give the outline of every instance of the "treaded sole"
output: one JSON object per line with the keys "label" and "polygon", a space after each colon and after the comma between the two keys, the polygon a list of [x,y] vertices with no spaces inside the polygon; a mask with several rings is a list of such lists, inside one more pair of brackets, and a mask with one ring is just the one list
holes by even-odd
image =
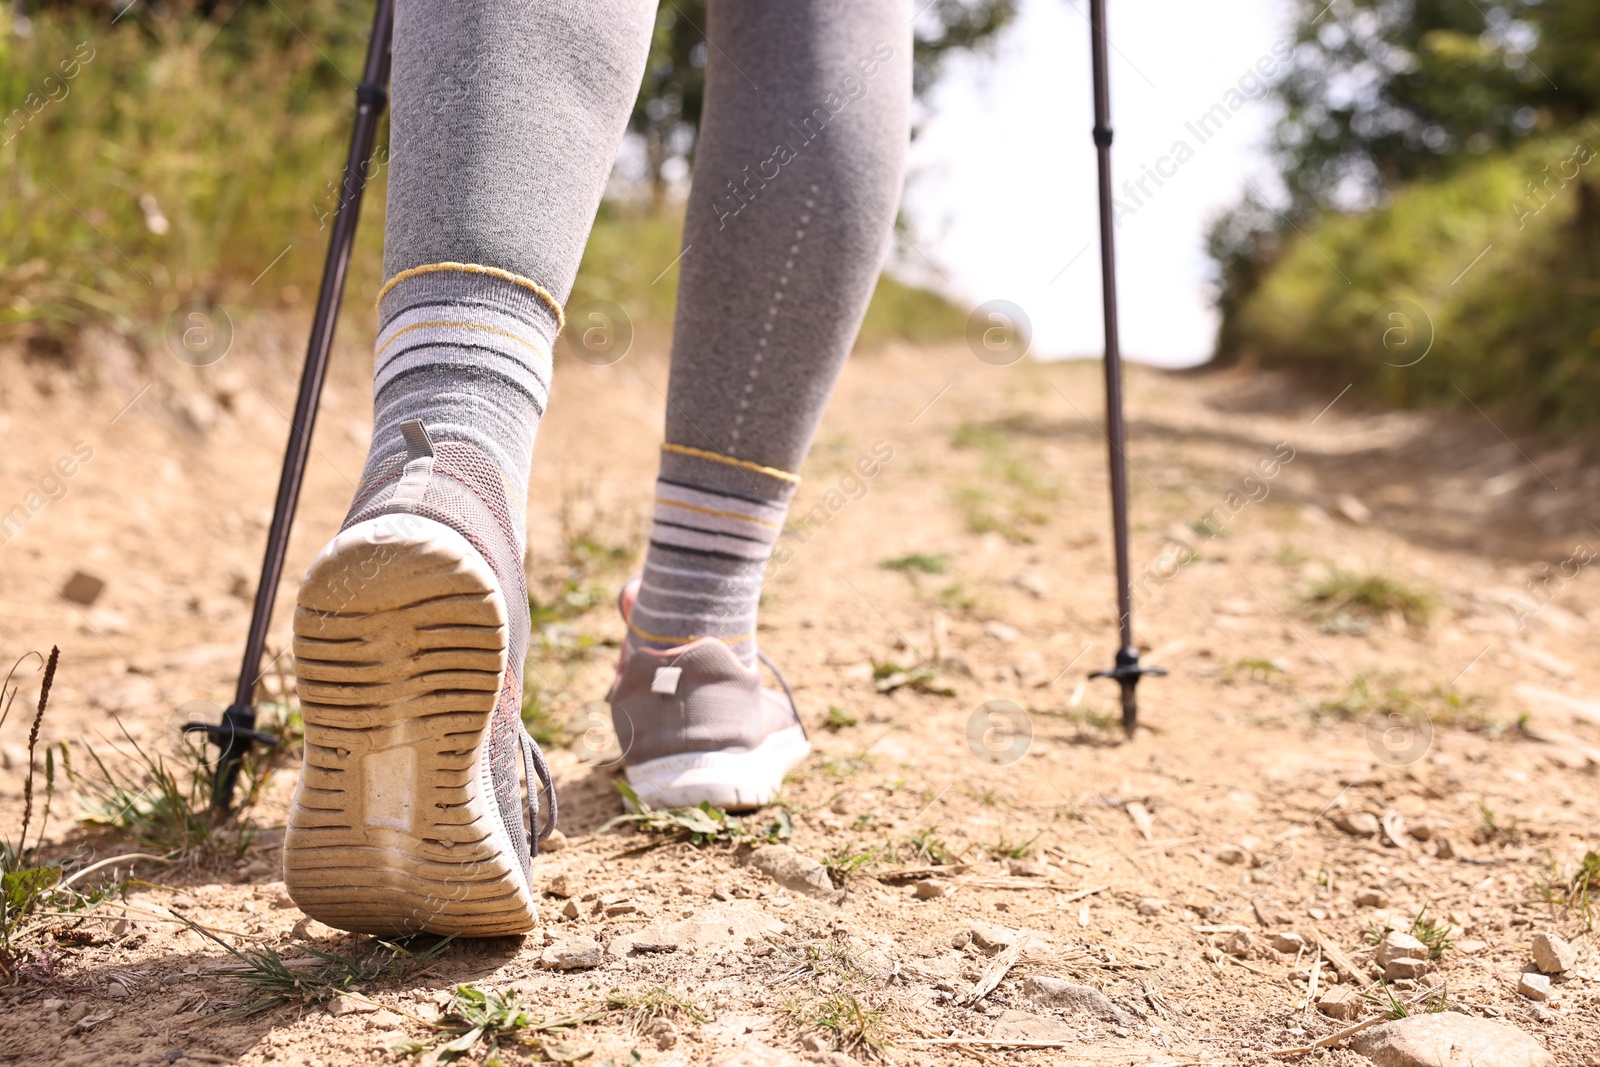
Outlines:
{"label": "treaded sole", "polygon": [[527,932],[538,923],[534,897],[497,805],[487,754],[488,733],[507,662],[509,614],[492,569],[463,536],[438,522],[410,515],[390,515],[356,524],[338,535],[313,562],[300,592],[294,622],[294,650],[305,731],[305,757],[285,836],[284,865],[287,891],[303,912],[331,926],[358,933],[393,936],[414,933],[496,936]]}
{"label": "treaded sole", "polygon": [[730,811],[747,811],[769,804],[777,794],[785,774],[809,755],[811,747],[802,728],[796,726],[770,733],[757,748],[739,752],[716,751],[680,753],[626,767],[626,777],[644,803],[656,807],[683,807],[697,805],[704,801]]}

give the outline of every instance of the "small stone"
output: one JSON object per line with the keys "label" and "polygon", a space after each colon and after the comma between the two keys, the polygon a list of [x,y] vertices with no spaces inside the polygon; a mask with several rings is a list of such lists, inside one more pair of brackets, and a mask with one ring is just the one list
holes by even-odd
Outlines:
{"label": "small stone", "polygon": [[170,906],[176,908],[191,908],[195,906],[196,902],[195,898],[191,895],[186,893],[177,893],[169,901]]}
{"label": "small stone", "polygon": [[1299,933],[1285,931],[1273,934],[1272,948],[1279,952],[1289,954],[1297,954],[1308,947],[1306,939]]}
{"label": "small stone", "polygon": [[1372,1060],[1376,1067],[1557,1067],[1557,1060],[1530,1036],[1507,1024],[1456,1012],[1423,1013],[1377,1025],[1350,1038],[1352,1049]]}
{"label": "small stone", "polygon": [[578,902],[568,899],[561,910],[561,915],[570,920],[577,919],[581,912]]}
{"label": "small stone", "polygon": [[1414,980],[1421,977],[1426,973],[1428,966],[1427,960],[1423,958],[1399,957],[1389,960],[1384,966],[1384,978],[1389,981],[1408,980]]}
{"label": "small stone", "polygon": [[1336,813],[1333,817],[1334,824],[1345,832],[1357,837],[1370,838],[1377,835],[1381,827],[1378,817],[1370,812],[1362,811]]}
{"label": "small stone", "polygon": [[1057,1020],[1022,1011],[1011,1009],[1003,1012],[996,1021],[990,1033],[991,1040],[1026,1042],[1075,1041],[1081,1037],[1076,1030]]}
{"label": "small stone", "polygon": [[981,922],[974,922],[970,928],[970,940],[979,949],[991,955],[1015,944],[1020,932],[1009,928]]}
{"label": "small stone", "polygon": [[1362,907],[1383,908],[1388,906],[1388,896],[1379,888],[1367,888],[1358,891],[1355,896],[1355,903]]}
{"label": "small stone", "polygon": [[1435,854],[1438,859],[1444,860],[1455,859],[1456,853],[1449,839],[1445,837],[1438,837],[1436,843],[1435,850]]}
{"label": "small stone", "polygon": [[327,1008],[329,1014],[339,1017],[360,1014],[371,1014],[380,1011],[379,1006],[367,1000],[345,995],[337,995],[329,1002]]}
{"label": "small stone", "polygon": [[643,1031],[644,1035],[654,1038],[657,1049],[663,1051],[673,1048],[678,1043],[679,1035],[677,1029],[670,1019],[658,1018],[649,1023]]}
{"label": "small stone", "polygon": [[1551,979],[1546,975],[1529,972],[1522,974],[1517,991],[1526,998],[1539,1002],[1544,1002],[1550,1000],[1551,988]]}
{"label": "small stone", "polygon": [[803,1050],[809,1052],[822,1052],[831,1050],[831,1043],[817,1033],[806,1033],[800,1039],[800,1045]]}
{"label": "small stone", "polygon": [[942,879],[930,878],[915,883],[913,894],[916,899],[927,900],[940,898],[950,893],[953,887],[951,883]]}
{"label": "small stone", "polygon": [[1331,1018],[1342,1020],[1353,1020],[1361,1014],[1364,1001],[1358,993],[1346,986],[1333,986],[1322,993],[1317,1002],[1317,1009],[1323,1014]]}
{"label": "small stone", "polygon": [[92,605],[104,590],[106,582],[97,576],[78,570],[71,575],[61,589],[61,594],[64,599],[86,607]]}
{"label": "small stone", "polygon": [[42,1010],[49,1013],[53,1013],[59,1011],[66,1006],[67,1002],[65,1000],[53,998],[43,1000],[40,1006]]}
{"label": "small stone", "polygon": [[1232,933],[1221,949],[1229,955],[1241,958],[1249,956],[1253,948],[1253,939],[1251,934],[1244,930],[1237,930]]}
{"label": "small stone", "polygon": [[1139,913],[1144,916],[1154,916],[1159,914],[1168,906],[1168,901],[1161,898],[1144,898],[1139,900],[1136,906]]}
{"label": "small stone", "polygon": [[1540,971],[1546,974],[1561,974],[1574,968],[1577,962],[1577,954],[1571,945],[1558,935],[1548,932],[1542,932],[1535,935],[1532,942],[1532,954],[1534,962]]}
{"label": "small stone", "polygon": [[1338,494],[1333,503],[1335,512],[1351,523],[1357,525],[1364,525],[1370,522],[1372,518],[1372,514],[1370,510],[1362,501],[1350,494]]}
{"label": "small stone", "polygon": [[569,898],[579,895],[579,888],[567,874],[558,874],[548,880],[544,888],[544,892],[550,895],[562,898]]}
{"label": "small stone", "polygon": [[785,887],[815,898],[836,904],[844,899],[844,891],[835,888],[822,864],[787,845],[767,845],[755,849],[746,860],[754,868]]}
{"label": "small stone", "polygon": [[549,835],[539,845],[540,851],[545,852],[561,851],[567,847],[569,842],[565,834],[560,829],[553,829]]}
{"label": "small stone", "polygon": [[1249,853],[1237,845],[1226,844],[1219,847],[1215,853],[1215,858],[1221,863],[1232,866],[1247,864],[1250,859]]}
{"label": "small stone", "polygon": [[1090,1016],[1119,1025],[1132,1025],[1133,1019],[1109,1000],[1101,991],[1091,986],[1076,984],[1061,978],[1041,975],[1030,975],[1024,980],[1023,991],[1025,996],[1038,1003],[1060,1008],[1069,1014]]}
{"label": "small stone", "polygon": [[113,981],[108,984],[106,991],[107,995],[113,999],[126,999],[131,996],[131,992],[127,986],[117,981]]}
{"label": "small stone", "polygon": [[1003,643],[1011,643],[1019,639],[1021,635],[1020,631],[1016,628],[998,620],[988,620],[983,625],[983,632],[986,636]]}
{"label": "small stone", "polygon": [[1220,964],[1225,958],[1224,953],[1219,949],[1214,946],[1207,946],[1202,950],[1202,955],[1210,962]]}
{"label": "small stone", "polygon": [[604,916],[611,918],[637,913],[639,909],[637,904],[628,900],[621,900],[604,905]]}
{"label": "small stone", "polygon": [[366,1025],[369,1030],[390,1030],[399,1028],[404,1025],[404,1018],[399,1014],[388,1009],[380,1009],[370,1015]]}
{"label": "small stone", "polygon": [[967,931],[959,931],[951,937],[951,947],[958,950],[964,949],[972,940],[972,935]]}
{"label": "small stone", "polygon": [[542,954],[539,961],[541,967],[548,969],[571,970],[597,967],[604,962],[605,951],[597,940],[587,936],[577,936],[559,940],[547,947]]}
{"label": "small stone", "polygon": [[1047,876],[1048,870],[1044,863],[1035,860],[1013,859],[1008,862],[1009,875],[1015,877],[1038,878]]}
{"label": "small stone", "polygon": [[1429,819],[1424,817],[1408,823],[1407,832],[1416,840],[1426,842],[1434,836],[1435,830],[1434,823]]}
{"label": "small stone", "polygon": [[1427,959],[1430,950],[1427,945],[1411,935],[1398,931],[1390,931],[1384,938],[1375,951],[1375,958],[1379,966],[1387,968],[1388,964],[1393,960],[1404,958],[1415,959]]}

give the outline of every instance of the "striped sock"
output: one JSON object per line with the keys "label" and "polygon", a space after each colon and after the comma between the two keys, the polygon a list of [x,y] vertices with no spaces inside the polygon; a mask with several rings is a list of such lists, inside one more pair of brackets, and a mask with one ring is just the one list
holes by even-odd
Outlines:
{"label": "striped sock", "polygon": [[547,404],[551,371],[551,347],[563,321],[560,308],[550,294],[531,281],[499,269],[443,262],[402,271],[386,285],[380,297],[380,330],[376,345],[373,436],[363,480],[364,487],[385,476],[406,447],[400,425],[417,418],[435,442],[458,441],[472,446],[498,468],[510,514],[497,517],[511,526],[519,567],[526,537],[525,507],[535,432]]}
{"label": "striped sock", "polygon": [[796,475],[706,451],[666,443],[662,452],[649,545],[638,595],[629,618],[629,646],[669,650],[705,636],[723,640],[749,666],[756,660],[755,629],[763,572],[782,527],[789,503],[799,479]]}

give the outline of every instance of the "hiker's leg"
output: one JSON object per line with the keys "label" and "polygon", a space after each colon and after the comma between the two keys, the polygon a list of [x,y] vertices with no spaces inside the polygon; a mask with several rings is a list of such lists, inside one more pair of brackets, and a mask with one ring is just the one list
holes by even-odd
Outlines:
{"label": "hiker's leg", "polygon": [[831,390],[856,335],[890,241],[903,175],[911,84],[911,9],[909,0],[794,0],[776,3],[712,0],[709,9],[706,99],[686,220],[663,451],[649,551],[629,624],[636,647],[668,648],[705,635],[720,638],[751,664],[761,576]]}
{"label": "hiker's leg", "polygon": [[306,730],[306,756],[285,839],[285,881],[302,910],[336,927],[389,936],[419,931],[480,937],[526,931],[537,922],[521,776],[527,777],[532,808],[542,779],[550,803],[535,830],[553,826],[554,800],[547,769],[520,720],[520,681],[528,635],[528,604],[523,573],[524,510],[534,433],[549,396],[551,348],[590,227],[640,82],[654,15],[650,0],[492,0],[399,0],[396,11],[385,267],[375,362],[375,415],[371,450],[345,526],[314,563],[301,590],[295,620],[295,651]]}

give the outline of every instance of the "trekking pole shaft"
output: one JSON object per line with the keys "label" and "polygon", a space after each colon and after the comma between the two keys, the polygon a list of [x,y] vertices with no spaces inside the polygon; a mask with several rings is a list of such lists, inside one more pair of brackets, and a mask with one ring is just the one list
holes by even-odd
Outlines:
{"label": "trekking pole shaft", "polygon": [[[357,113],[332,226],[321,285],[276,499],[233,705],[224,716],[224,728],[254,728],[254,695],[295,511],[305,472],[313,430],[332,345],[378,124],[387,103],[393,0],[378,0],[361,84],[357,88]],[[217,810],[228,809],[242,757],[250,742],[225,729],[222,739],[212,805]]]}
{"label": "trekking pole shaft", "polygon": [[1109,83],[1105,11],[1105,0],[1090,0],[1095,123],[1094,136],[1097,150],[1105,355],[1106,412],[1112,506],[1120,641],[1123,649],[1133,648],[1129,553],[1127,464],[1125,452],[1126,434],[1123,414],[1122,369],[1119,340],[1115,270],[1113,197],[1110,150],[1112,135],[1110,120]]}

